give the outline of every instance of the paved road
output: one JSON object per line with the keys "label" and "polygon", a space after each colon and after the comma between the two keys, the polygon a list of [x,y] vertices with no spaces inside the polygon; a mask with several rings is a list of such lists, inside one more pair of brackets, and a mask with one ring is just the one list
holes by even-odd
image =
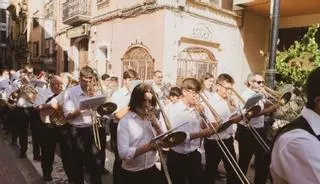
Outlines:
{"label": "paved road", "polygon": [[0,183],[3,184],[39,184],[43,183],[40,178],[41,178],[39,174],[34,168],[30,161],[27,159],[22,159],[18,158],[18,148],[16,147],[11,146],[9,143],[1,133],[0,135]]}

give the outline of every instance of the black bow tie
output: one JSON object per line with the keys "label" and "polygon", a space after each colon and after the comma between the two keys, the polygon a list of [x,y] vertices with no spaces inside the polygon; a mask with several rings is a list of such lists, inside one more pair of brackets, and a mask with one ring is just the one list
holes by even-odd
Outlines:
{"label": "black bow tie", "polygon": [[320,142],[320,135],[315,136],[317,137]]}

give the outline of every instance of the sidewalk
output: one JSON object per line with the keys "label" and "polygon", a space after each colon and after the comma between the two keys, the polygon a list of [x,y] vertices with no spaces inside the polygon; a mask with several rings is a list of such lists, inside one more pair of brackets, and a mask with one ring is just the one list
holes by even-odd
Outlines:
{"label": "sidewalk", "polygon": [[1,133],[4,133],[0,131],[0,183],[3,184],[40,184],[44,183],[40,180],[40,175],[36,172],[34,168],[28,159],[22,159],[18,158],[18,148],[10,145],[8,141],[6,140],[4,135]]}

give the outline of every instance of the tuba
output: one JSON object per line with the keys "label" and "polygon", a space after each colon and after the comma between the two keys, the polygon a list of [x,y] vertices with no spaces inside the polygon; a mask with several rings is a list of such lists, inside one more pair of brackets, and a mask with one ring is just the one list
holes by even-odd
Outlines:
{"label": "tuba", "polygon": [[68,123],[68,120],[65,118],[63,110],[60,106],[58,109],[53,111],[49,116],[50,122],[57,126],[62,126]]}

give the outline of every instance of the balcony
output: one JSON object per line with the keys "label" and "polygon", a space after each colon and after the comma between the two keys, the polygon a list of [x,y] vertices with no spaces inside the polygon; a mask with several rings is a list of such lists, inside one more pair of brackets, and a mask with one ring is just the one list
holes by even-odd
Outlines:
{"label": "balcony", "polygon": [[63,5],[63,23],[69,25],[81,24],[82,23],[89,22],[90,18],[89,6],[87,0],[66,0],[65,4],[64,2]]}

